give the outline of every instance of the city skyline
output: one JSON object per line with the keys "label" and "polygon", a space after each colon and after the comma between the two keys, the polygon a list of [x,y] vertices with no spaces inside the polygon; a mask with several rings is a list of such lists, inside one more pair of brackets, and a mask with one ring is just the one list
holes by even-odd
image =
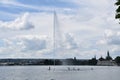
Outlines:
{"label": "city skyline", "polygon": [[[101,56],[106,56],[106,51],[110,50],[110,55],[114,58],[120,55],[120,38],[119,40],[120,34],[120,26],[117,19],[116,21],[115,18],[115,12],[116,6],[113,4],[117,1],[116,0],[110,1],[112,0],[102,0],[98,1],[94,0],[70,0],[72,1],[66,0],[67,1],[61,0],[10,0],[0,0],[0,10],[1,8],[0,15],[0,33],[1,31],[0,38],[0,58],[54,58],[52,57],[59,58],[69,58],[74,57],[87,59],[92,58],[95,54],[98,58]],[[53,53],[53,16],[54,10],[56,11],[59,24],[59,31],[63,36],[63,41],[64,47],[62,46],[55,55]],[[58,37],[61,41],[60,35]]]}

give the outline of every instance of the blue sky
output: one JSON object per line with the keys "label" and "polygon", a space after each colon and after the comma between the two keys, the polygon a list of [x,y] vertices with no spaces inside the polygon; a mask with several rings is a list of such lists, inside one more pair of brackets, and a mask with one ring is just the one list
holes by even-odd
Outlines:
{"label": "blue sky", "polygon": [[[98,59],[100,56],[106,57],[106,53],[109,49],[111,55],[114,57],[120,55],[120,28],[118,22],[118,20],[115,20],[114,15],[115,17],[115,10],[117,7],[113,4],[117,1],[115,0],[102,0],[98,1],[94,0],[0,0],[0,33],[1,31],[0,38],[0,58],[54,58],[52,57],[59,58],[69,58],[77,56],[77,58],[81,58],[79,59],[86,58],[91,58],[95,55],[96,55]],[[56,29],[58,44],[57,42],[58,48],[56,49],[56,53],[53,54],[53,13],[54,9],[56,11],[59,25]]]}

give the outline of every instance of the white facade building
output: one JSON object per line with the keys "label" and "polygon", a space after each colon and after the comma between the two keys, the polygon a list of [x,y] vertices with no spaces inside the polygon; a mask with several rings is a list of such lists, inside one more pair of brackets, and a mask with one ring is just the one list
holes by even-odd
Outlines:
{"label": "white facade building", "polygon": [[101,58],[100,57],[97,63],[98,66],[116,66],[117,65],[115,61],[113,61],[111,56],[110,55],[108,50],[107,54],[106,59],[102,58],[102,55]]}

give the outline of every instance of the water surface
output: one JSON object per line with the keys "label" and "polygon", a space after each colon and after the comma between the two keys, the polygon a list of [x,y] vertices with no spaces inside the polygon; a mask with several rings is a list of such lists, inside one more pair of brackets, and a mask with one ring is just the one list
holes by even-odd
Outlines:
{"label": "water surface", "polygon": [[52,66],[51,65],[51,70],[48,70],[49,66],[0,66],[0,80],[120,80],[120,67],[114,66],[54,66],[56,67]]}

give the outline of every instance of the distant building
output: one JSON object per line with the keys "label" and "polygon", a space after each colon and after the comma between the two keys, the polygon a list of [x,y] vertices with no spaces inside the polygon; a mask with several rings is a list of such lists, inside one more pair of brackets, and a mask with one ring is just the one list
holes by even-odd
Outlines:
{"label": "distant building", "polygon": [[74,57],[74,60],[76,60],[76,57]]}
{"label": "distant building", "polygon": [[107,51],[106,61],[107,60],[109,60],[107,61],[112,60],[112,58],[109,53],[109,51]]}
{"label": "distant building", "polygon": [[101,56],[98,61],[104,61],[105,59]]}
{"label": "distant building", "polygon": [[109,53],[109,51],[107,51],[107,55],[105,59],[101,56],[98,61],[97,64],[99,66],[115,66],[116,64],[116,62],[112,60],[112,58]]}

